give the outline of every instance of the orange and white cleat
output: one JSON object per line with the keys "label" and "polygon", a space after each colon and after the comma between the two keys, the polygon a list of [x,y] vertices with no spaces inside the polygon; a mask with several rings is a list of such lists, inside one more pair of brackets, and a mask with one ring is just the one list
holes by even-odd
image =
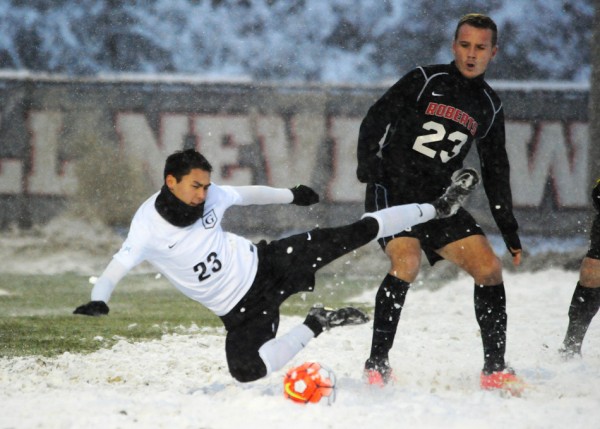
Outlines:
{"label": "orange and white cleat", "polygon": [[522,394],[526,386],[523,380],[517,376],[511,368],[506,368],[501,371],[496,371],[489,374],[482,372],[480,378],[480,387],[484,390],[495,390],[507,393],[518,398]]}
{"label": "orange and white cleat", "polygon": [[376,361],[370,358],[366,361],[364,372],[364,378],[367,384],[375,386],[384,387],[385,385],[392,384],[396,381],[392,370],[387,359],[385,360]]}

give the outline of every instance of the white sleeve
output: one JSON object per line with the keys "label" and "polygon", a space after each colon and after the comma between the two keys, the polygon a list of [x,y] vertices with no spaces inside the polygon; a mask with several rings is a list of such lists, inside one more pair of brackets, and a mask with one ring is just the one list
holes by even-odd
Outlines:
{"label": "white sleeve", "polygon": [[279,204],[290,204],[293,200],[293,195],[290,189],[282,188],[276,188],[265,186],[236,186],[232,188],[240,195],[240,200],[236,205],[256,205]]}
{"label": "white sleeve", "polygon": [[111,295],[118,282],[130,271],[122,264],[117,259],[113,258],[95,284],[92,291],[91,296],[91,301],[101,301],[108,303]]}

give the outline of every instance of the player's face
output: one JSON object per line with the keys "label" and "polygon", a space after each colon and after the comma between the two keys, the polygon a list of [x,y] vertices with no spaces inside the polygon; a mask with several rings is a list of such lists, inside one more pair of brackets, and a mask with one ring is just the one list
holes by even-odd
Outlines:
{"label": "player's face", "polygon": [[459,29],[456,40],[454,40],[452,47],[456,65],[461,74],[466,78],[471,79],[481,75],[485,72],[490,62],[497,52],[497,46],[492,46],[492,38],[493,32],[489,29],[482,29],[474,27],[468,24],[463,24]]}
{"label": "player's face", "polygon": [[189,206],[197,206],[201,204],[206,200],[209,188],[211,184],[209,172],[199,169],[192,169],[188,175],[183,176],[179,183],[174,176],[167,175],[166,181],[166,185],[177,198]]}

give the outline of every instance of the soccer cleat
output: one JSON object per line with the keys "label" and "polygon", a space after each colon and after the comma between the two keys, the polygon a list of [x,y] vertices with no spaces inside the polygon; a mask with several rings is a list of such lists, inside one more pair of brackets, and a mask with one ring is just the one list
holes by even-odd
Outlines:
{"label": "soccer cleat", "polygon": [[335,327],[347,325],[354,325],[363,324],[369,321],[368,315],[360,310],[353,307],[347,307],[336,309],[325,307],[321,304],[315,304],[309,311],[307,317],[312,317],[322,326],[323,330],[328,330]]}
{"label": "soccer cleat", "polygon": [[446,190],[443,195],[432,203],[436,211],[436,219],[446,218],[455,214],[464,203],[469,195],[475,188],[478,184],[480,180],[479,173],[475,170],[471,168],[465,168],[454,172],[451,178],[451,183]]}
{"label": "soccer cleat", "polygon": [[489,374],[482,372],[480,378],[480,387],[484,390],[497,390],[503,392],[505,392],[517,397],[521,395],[525,388],[525,384],[514,372],[511,368],[506,368],[502,371],[496,371]]}
{"label": "soccer cleat", "polygon": [[581,343],[569,344],[565,343],[558,351],[561,358],[566,361],[570,360],[576,357],[581,357]]}
{"label": "soccer cleat", "polygon": [[371,358],[370,358],[365,362],[364,377],[367,384],[377,386],[383,387],[388,384],[395,382],[395,378],[393,374],[393,371],[387,359],[377,361]]}

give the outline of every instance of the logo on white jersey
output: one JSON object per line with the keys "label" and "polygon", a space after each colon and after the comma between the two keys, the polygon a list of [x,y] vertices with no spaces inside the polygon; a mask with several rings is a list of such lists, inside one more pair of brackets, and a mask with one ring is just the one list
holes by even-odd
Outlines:
{"label": "logo on white jersey", "polygon": [[216,225],[217,221],[217,217],[213,209],[203,216],[202,220],[204,228],[206,229],[210,229],[214,227]]}

